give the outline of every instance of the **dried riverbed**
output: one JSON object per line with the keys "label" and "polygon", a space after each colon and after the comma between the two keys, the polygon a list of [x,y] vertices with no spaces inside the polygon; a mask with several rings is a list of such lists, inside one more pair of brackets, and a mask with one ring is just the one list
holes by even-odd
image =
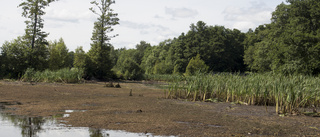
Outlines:
{"label": "dried riverbed", "polygon": [[[59,115],[65,115],[57,119],[65,124],[75,127],[87,127],[96,129],[123,130],[130,132],[141,133],[153,133],[153,135],[196,136],[305,136],[320,136],[320,119],[317,117],[305,116],[301,115],[297,116],[280,116],[275,114],[274,107],[268,107],[267,112],[265,107],[261,106],[253,106],[239,105],[228,103],[216,103],[194,102],[179,100],[164,99],[164,90],[150,87],[140,83],[120,83],[122,88],[108,88],[104,87],[105,83],[75,84],[47,84],[39,83],[35,84],[16,82],[6,82],[2,81],[0,84],[0,102],[10,102],[10,106],[6,106],[6,111],[19,115],[34,117],[46,117]],[[131,89],[133,96],[129,96]]]}

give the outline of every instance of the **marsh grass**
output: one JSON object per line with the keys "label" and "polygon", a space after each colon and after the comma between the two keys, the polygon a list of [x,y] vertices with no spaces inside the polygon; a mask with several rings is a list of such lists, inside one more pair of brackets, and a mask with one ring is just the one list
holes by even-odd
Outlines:
{"label": "marsh grass", "polygon": [[25,73],[22,77],[21,79],[22,81],[35,82],[54,82],[73,83],[78,83],[84,80],[82,77],[84,74],[84,70],[76,68],[68,69],[69,68],[66,68],[62,69],[55,71],[46,70],[41,72],[40,71],[36,71],[33,69],[27,69]]}
{"label": "marsh grass", "polygon": [[276,113],[280,113],[284,114],[289,113],[296,113],[300,108],[315,107],[319,107],[320,103],[319,90],[320,78],[311,76],[297,75],[279,75],[270,73],[260,74],[250,74],[245,76],[240,74],[223,73],[215,74],[201,74],[199,73],[194,76],[188,76],[188,77],[176,75],[170,77],[170,75],[162,76],[156,76],[158,79],[170,81],[165,93],[167,98],[180,98],[189,99],[193,101],[213,101],[234,102],[242,104],[272,106],[276,106]]}

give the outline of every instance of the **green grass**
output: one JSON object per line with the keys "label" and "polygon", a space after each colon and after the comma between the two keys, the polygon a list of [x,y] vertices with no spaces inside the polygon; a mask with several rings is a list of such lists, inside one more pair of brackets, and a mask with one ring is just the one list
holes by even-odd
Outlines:
{"label": "green grass", "polygon": [[146,75],[143,77],[147,80],[152,80],[161,81],[165,81],[170,82],[180,80],[182,77],[183,79],[183,77],[179,75],[175,75],[165,74],[164,75],[158,74],[154,74],[152,75]]}
{"label": "green grass", "polygon": [[34,69],[27,69],[21,80],[24,81],[43,82],[54,82],[73,83],[78,83],[82,81],[83,80],[82,77],[84,73],[84,72],[82,69],[74,68],[71,69],[65,68],[63,69],[62,69],[55,71],[46,70],[41,72],[39,71],[34,71]]}
{"label": "green grass", "polygon": [[276,113],[292,113],[296,111],[300,108],[309,107],[316,107],[320,106],[320,98],[319,94],[320,88],[320,78],[318,77],[299,75],[288,75],[290,76],[271,74],[273,73],[259,74],[252,74],[245,76],[239,74],[222,73],[218,74],[199,74],[192,76],[185,77],[176,75],[169,78],[169,76],[165,76],[170,82],[168,89],[166,89],[166,98],[182,98],[189,99],[193,101],[210,101],[239,102],[251,105],[255,105],[276,106]]}

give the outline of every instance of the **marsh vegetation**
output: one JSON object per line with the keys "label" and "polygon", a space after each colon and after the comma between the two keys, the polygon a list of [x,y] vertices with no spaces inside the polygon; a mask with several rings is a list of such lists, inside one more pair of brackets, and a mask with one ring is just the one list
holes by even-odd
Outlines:
{"label": "marsh vegetation", "polygon": [[320,84],[319,86],[320,79],[319,77],[300,75],[284,75],[268,73],[262,74],[250,74],[246,75],[226,73],[210,74],[199,73],[193,76],[161,76],[163,77],[157,76],[159,78],[165,78],[170,82],[165,94],[167,98],[180,98],[195,101],[218,102],[233,102],[241,104],[250,105],[272,106],[276,106],[276,113],[287,114],[294,114],[302,112],[302,108],[314,108],[319,107],[320,103],[319,91]]}

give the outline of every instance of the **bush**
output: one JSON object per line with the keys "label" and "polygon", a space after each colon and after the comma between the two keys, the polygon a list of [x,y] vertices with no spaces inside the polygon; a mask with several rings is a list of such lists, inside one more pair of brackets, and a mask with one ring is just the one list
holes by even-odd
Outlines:
{"label": "bush", "polygon": [[84,71],[83,69],[75,68],[71,68],[73,69],[66,68],[55,71],[46,70],[42,72],[38,71],[34,71],[34,69],[30,68],[28,68],[24,74],[21,80],[23,81],[36,82],[54,82],[73,83],[77,83],[82,81],[83,79]]}
{"label": "bush", "polygon": [[206,65],[204,61],[200,59],[200,55],[198,54],[196,57],[191,59],[186,69],[186,75],[189,76],[193,75],[198,72],[202,73],[206,73],[207,72],[209,67]]}

